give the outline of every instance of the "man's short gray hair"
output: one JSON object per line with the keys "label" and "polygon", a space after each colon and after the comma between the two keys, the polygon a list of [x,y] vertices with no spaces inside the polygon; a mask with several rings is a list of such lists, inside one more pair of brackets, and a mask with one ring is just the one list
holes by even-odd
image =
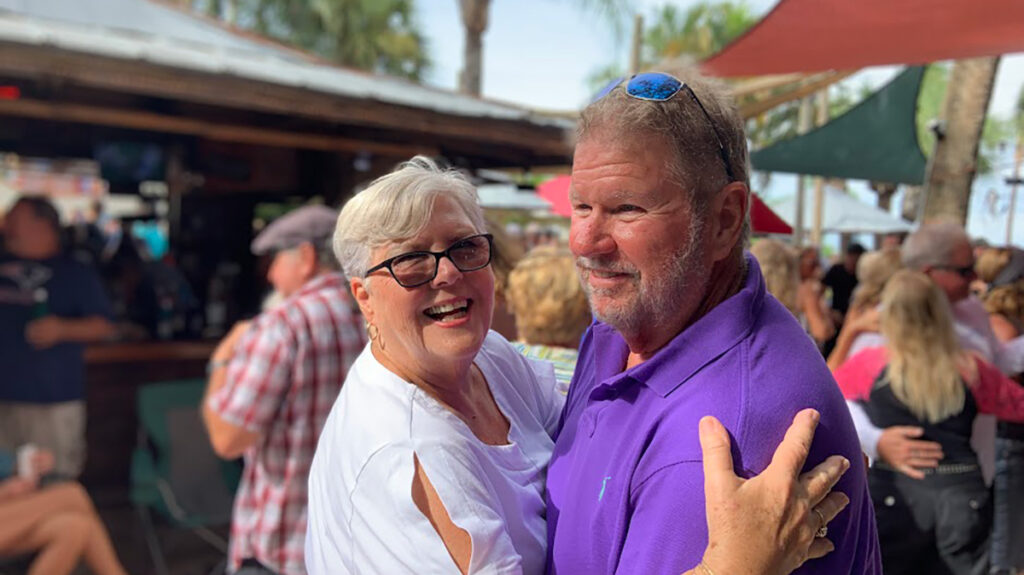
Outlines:
{"label": "man's short gray hair", "polygon": [[478,232],[484,232],[486,227],[476,190],[464,175],[453,169],[442,169],[432,160],[424,156],[416,156],[390,173],[377,179],[347,202],[339,214],[333,240],[334,253],[348,278],[363,277],[370,266],[370,257],[373,250],[388,243],[399,242],[415,237],[425,228],[431,218],[435,198],[446,197],[454,201],[468,217]]}
{"label": "man's short gray hair", "polygon": [[905,267],[919,271],[929,267],[950,265],[953,258],[953,252],[958,245],[969,243],[969,239],[963,227],[958,224],[949,222],[937,222],[923,225],[906,239],[901,249],[901,258]]}
{"label": "man's short gray hair", "polygon": [[624,138],[651,138],[651,145],[668,145],[676,154],[667,168],[673,179],[685,189],[692,190],[695,206],[703,208],[715,193],[729,183],[716,132],[721,139],[734,180],[749,185],[748,152],[742,119],[726,86],[721,82],[701,76],[694,68],[688,66],[674,68],[671,73],[691,89],[707,112],[707,118],[685,88],[669,100],[656,102],[641,100],[628,96],[624,82],[583,110],[577,132],[578,142],[592,134],[608,130]]}

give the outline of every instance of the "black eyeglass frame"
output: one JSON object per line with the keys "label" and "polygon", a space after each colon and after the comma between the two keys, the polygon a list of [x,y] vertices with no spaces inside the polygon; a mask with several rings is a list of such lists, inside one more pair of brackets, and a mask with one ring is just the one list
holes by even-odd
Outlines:
{"label": "black eyeglass frame", "polygon": [[[412,288],[427,284],[435,279],[439,268],[440,259],[447,258],[461,272],[465,273],[479,270],[485,268],[492,262],[494,254],[493,234],[485,233],[465,237],[454,242],[443,251],[439,252],[420,250],[403,253],[387,259],[367,270],[363,277],[367,277],[372,273],[381,269],[387,269],[392,278],[401,286],[407,288]],[[425,256],[432,255],[435,259],[435,266],[433,274],[427,279],[421,282],[410,284],[403,283],[396,275],[392,267],[393,263],[397,260],[412,256]],[[488,260],[480,266],[464,269],[451,257],[450,252],[466,241],[482,237],[487,240],[488,252]]]}

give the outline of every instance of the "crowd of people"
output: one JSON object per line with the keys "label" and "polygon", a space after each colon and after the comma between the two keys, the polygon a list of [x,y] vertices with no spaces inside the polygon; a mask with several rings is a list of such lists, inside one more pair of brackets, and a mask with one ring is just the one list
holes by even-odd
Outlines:
{"label": "crowd of people", "polygon": [[[358,192],[338,211],[312,204],[278,218],[256,236],[250,251],[271,261],[266,277],[276,295],[253,320],[236,324],[212,352],[201,412],[213,451],[225,458],[245,458],[232,516],[227,572],[248,575],[363,573],[560,573],[785,574],[1011,573],[1024,566],[1019,540],[1024,536],[1024,391],[1015,379],[1024,368],[1024,252],[1011,248],[976,251],[959,225],[926,222],[907,238],[887,238],[876,252],[851,243],[833,265],[824,267],[819,250],[749,236],[749,163],[742,121],[731,99],[719,83],[687,70],[679,76],[648,72],[613,84],[582,112],[572,171],[569,245],[550,237],[523,254],[511,237],[486,220],[467,176],[418,156]],[[27,198],[14,205],[3,228],[7,253],[0,260],[0,361],[23,366],[0,384],[0,555],[37,552],[31,573],[61,574],[83,561],[99,575],[124,573],[104,528],[76,477],[81,468],[83,430],[63,423],[83,421],[82,346],[112,334],[111,310],[93,273],[59,253],[57,212],[44,200]]]}
{"label": "crowd of people", "polygon": [[[1020,290],[1024,285],[1024,252],[1016,248],[974,247],[959,224],[927,223],[902,241],[868,253],[854,243],[839,266],[855,272],[850,291],[840,296],[849,303],[845,314],[835,316],[839,331],[826,359],[850,407],[864,452],[872,459],[869,480],[886,573],[1015,573],[1024,559],[1017,543],[1024,537],[1020,486],[1024,452],[1020,423],[1024,417],[1024,388],[1020,387],[1024,342],[1016,326],[1021,324]],[[768,286],[782,297],[790,297],[800,281],[789,272],[804,255],[774,240],[761,240],[752,248],[766,266],[766,278],[783,278]]]}

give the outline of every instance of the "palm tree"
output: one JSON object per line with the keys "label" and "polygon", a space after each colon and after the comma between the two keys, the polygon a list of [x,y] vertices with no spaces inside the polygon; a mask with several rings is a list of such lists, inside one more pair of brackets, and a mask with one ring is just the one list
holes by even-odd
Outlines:
{"label": "palm tree", "polygon": [[[745,2],[703,0],[685,10],[669,4],[656,8],[644,30],[639,69],[650,69],[668,61],[683,59],[701,60],[720,50],[751,27],[758,19]],[[592,72],[587,81],[593,93],[607,85],[609,81],[624,76],[625,72],[619,64],[610,64]]]}
{"label": "palm tree", "polygon": [[657,10],[650,26],[645,33],[644,46],[647,61],[653,62],[687,56],[697,59],[703,59],[719,51],[734,39],[748,30],[758,20],[746,3],[729,1],[721,2],[701,1],[682,12],[676,5],[664,5]]}
{"label": "palm tree", "polygon": [[[425,39],[414,20],[414,0],[205,0],[204,8],[207,14],[219,18],[230,16],[234,24],[309,51],[342,65],[419,80],[429,67]],[[182,0],[191,6],[193,0]]]}
{"label": "palm tree", "polygon": [[[489,13],[491,0],[459,0],[459,9],[465,32],[464,65],[459,77],[459,88],[461,92],[478,97],[481,93],[483,36],[489,25]],[[612,22],[617,22],[624,12],[628,4],[627,0],[575,0],[583,7],[604,13]]]}
{"label": "palm tree", "polygon": [[934,150],[925,196],[924,219],[953,221],[962,225],[966,223],[967,211],[973,179],[978,170],[978,154],[988,106],[999,62],[999,57],[958,60],[952,68],[944,106],[945,115],[945,135],[938,140]]}

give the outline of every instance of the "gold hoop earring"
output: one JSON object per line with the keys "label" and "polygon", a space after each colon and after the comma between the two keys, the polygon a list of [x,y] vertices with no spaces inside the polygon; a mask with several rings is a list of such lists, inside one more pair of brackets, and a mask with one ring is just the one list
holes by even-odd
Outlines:
{"label": "gold hoop earring", "polygon": [[380,349],[382,350],[386,349],[384,343],[380,335],[380,330],[375,324],[369,323],[367,327],[367,332],[371,342],[375,342]]}

